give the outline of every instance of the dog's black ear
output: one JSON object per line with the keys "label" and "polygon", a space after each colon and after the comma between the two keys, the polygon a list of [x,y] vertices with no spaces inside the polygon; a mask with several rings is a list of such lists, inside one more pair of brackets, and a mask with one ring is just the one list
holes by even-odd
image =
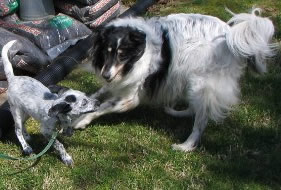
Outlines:
{"label": "dog's black ear", "polygon": [[134,31],[130,31],[129,34],[129,39],[135,42],[142,43],[144,43],[146,38],[146,34],[143,32],[139,30],[132,30]]}
{"label": "dog's black ear", "polygon": [[105,28],[101,26],[97,28],[93,31],[92,35],[94,39],[93,42],[93,47],[90,52],[90,55],[94,58],[100,53],[99,51],[102,45],[103,39],[104,38],[103,35],[105,29],[103,29]]}
{"label": "dog's black ear", "polygon": [[100,38],[103,40],[103,39],[107,39],[108,37],[109,36],[115,33],[116,29],[117,28],[113,26],[109,26],[107,27],[101,26],[98,30]]}
{"label": "dog's black ear", "polygon": [[49,90],[53,93],[60,95],[67,91],[68,89],[69,91],[69,88],[57,85],[52,85],[48,86]]}
{"label": "dog's black ear", "polygon": [[99,26],[95,28],[95,31],[94,29],[91,35],[94,39],[94,41],[99,40],[100,40],[101,36],[102,37],[105,30],[105,27],[103,26]]}
{"label": "dog's black ear", "polygon": [[106,28],[102,26],[101,26],[94,31],[95,38],[93,43],[93,47],[90,52],[90,57],[92,57],[92,65],[94,68],[96,67],[100,69],[101,70],[103,66],[104,62],[104,56],[102,52],[103,52],[104,46],[103,48],[104,41],[106,34]]}
{"label": "dog's black ear", "polygon": [[60,102],[62,103],[59,103],[51,107],[48,112],[48,116],[51,117],[55,117],[59,114],[64,114],[70,112],[72,109],[70,105],[64,102]]}
{"label": "dog's black ear", "polygon": [[98,30],[99,35],[98,33],[100,40],[106,39],[105,38],[107,37],[108,33],[108,29],[107,29],[104,27],[100,27]]}

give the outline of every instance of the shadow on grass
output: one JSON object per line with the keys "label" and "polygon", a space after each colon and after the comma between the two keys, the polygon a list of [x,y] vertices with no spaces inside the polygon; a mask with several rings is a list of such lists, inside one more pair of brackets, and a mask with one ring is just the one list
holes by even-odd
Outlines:
{"label": "shadow on grass", "polygon": [[[219,158],[221,158],[221,162],[214,162],[209,164],[209,168],[214,174],[221,177],[228,176],[233,179],[238,179],[244,181],[254,181],[255,183],[267,185],[272,188],[280,188],[281,182],[281,123],[281,69],[280,64],[270,68],[270,72],[264,76],[256,76],[246,73],[242,87],[242,101],[242,105],[238,113],[235,113],[223,123],[222,129],[222,134],[228,135],[222,142],[227,144],[222,144],[219,139],[206,138],[203,143],[208,154],[215,155]],[[246,111],[240,111],[244,108]],[[226,129],[223,126],[228,125]],[[246,107],[250,104],[250,108]]]}
{"label": "shadow on grass", "polygon": [[125,113],[120,113],[105,115],[92,122],[93,124],[102,125],[108,125],[113,126],[118,125],[124,122],[129,125],[133,125],[137,124],[146,126],[156,131],[161,131],[173,137],[173,139],[180,142],[186,140],[187,136],[191,132],[193,124],[193,118],[175,118],[168,115],[164,113],[163,109],[141,106],[133,110]]}
{"label": "shadow on grass", "polygon": [[[273,188],[279,188],[281,184],[281,178],[279,174],[281,173],[281,151],[280,131],[271,128],[255,129],[248,125],[242,125],[239,121],[231,120],[226,123],[239,129],[235,129],[222,131],[227,136],[216,139],[208,137],[203,140],[203,145],[207,154],[215,158],[214,160],[210,160],[207,166],[212,176],[216,176],[221,179],[226,178],[231,179],[234,181],[240,181],[240,183],[253,182],[257,184],[261,184]],[[208,134],[208,136],[212,136],[214,134]]]}

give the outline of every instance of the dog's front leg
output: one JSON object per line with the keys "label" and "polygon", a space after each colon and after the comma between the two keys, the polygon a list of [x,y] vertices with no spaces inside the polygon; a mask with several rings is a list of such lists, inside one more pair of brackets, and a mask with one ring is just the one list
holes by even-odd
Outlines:
{"label": "dog's front leg", "polygon": [[[60,155],[61,159],[64,163],[65,164],[69,166],[73,166],[74,164],[74,162],[72,158],[66,151],[62,143],[61,143],[57,140],[56,139],[53,145],[53,146],[56,151]],[[41,132],[46,139],[46,140],[50,140],[52,133],[54,129],[54,125],[56,124],[51,124],[53,125],[41,125]]]}
{"label": "dog's front leg", "polygon": [[101,116],[102,115],[115,112],[124,112],[132,109],[138,106],[139,104],[139,99],[135,97],[129,98],[116,98],[116,97],[108,100],[101,104],[99,108],[96,112],[90,113],[83,116],[82,116],[75,121],[73,126],[74,126],[75,129],[83,129],[93,120]]}
{"label": "dog's front leg", "polygon": [[108,90],[106,86],[104,86],[101,88],[96,92],[89,97],[93,99],[98,99],[98,100],[102,98],[104,95],[108,93]]}

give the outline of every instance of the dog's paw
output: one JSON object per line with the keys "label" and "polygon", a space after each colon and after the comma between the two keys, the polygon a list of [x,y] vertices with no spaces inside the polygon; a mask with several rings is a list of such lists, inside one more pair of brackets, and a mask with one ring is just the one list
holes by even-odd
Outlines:
{"label": "dog's paw", "polygon": [[74,127],[74,129],[85,129],[87,127],[88,123],[82,122],[77,123]]}
{"label": "dog's paw", "polygon": [[64,128],[62,132],[63,135],[69,137],[71,137],[72,136],[74,132],[72,127],[66,127],[68,128]]}
{"label": "dog's paw", "polygon": [[73,126],[74,129],[85,129],[87,126],[88,125],[90,124],[92,120],[96,118],[96,114],[94,113],[89,113],[80,117],[76,120],[75,121],[72,126]]}
{"label": "dog's paw", "polygon": [[185,152],[189,152],[194,151],[197,147],[197,143],[193,144],[195,143],[190,144],[188,143],[186,144],[173,144],[172,147],[173,150],[179,150]]}
{"label": "dog's paw", "polygon": [[76,129],[85,129],[87,126],[88,125],[92,122],[90,121],[92,120],[84,119],[82,120],[81,120],[74,125],[73,128]]}
{"label": "dog's paw", "polygon": [[33,152],[32,148],[28,146],[29,147],[24,148],[23,151],[24,155],[31,155]]}
{"label": "dog's paw", "polygon": [[63,163],[70,167],[73,167],[74,166],[74,162],[71,156],[68,155],[63,158],[62,159]]}

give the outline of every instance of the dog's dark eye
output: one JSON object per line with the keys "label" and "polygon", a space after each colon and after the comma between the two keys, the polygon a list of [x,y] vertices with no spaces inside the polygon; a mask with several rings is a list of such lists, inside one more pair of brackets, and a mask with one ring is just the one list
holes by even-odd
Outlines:
{"label": "dog's dark eye", "polygon": [[118,51],[117,52],[120,59],[126,59],[127,55],[125,51],[125,50],[118,49]]}
{"label": "dog's dark eye", "polygon": [[71,103],[72,102],[76,102],[76,97],[73,95],[69,95],[65,97],[65,101]]}
{"label": "dog's dark eye", "polygon": [[87,105],[88,101],[85,99],[83,99],[81,105],[83,106]]}
{"label": "dog's dark eye", "polygon": [[120,53],[119,55],[118,53],[119,57],[125,57],[127,55],[124,53]]}

